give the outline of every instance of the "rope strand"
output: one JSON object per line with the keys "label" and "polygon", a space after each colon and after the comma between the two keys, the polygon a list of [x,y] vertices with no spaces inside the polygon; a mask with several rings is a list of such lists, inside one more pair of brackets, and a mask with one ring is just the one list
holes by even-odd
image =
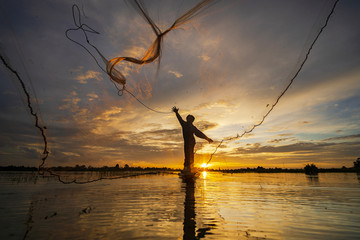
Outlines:
{"label": "rope strand", "polygon": [[43,141],[43,157],[41,158],[42,162],[39,166],[39,171],[44,165],[47,158],[49,154],[48,146],[48,142],[46,134],[46,126],[41,126],[39,122],[39,118],[37,112],[34,111],[31,101],[30,95],[26,87],[24,82],[17,71],[11,67],[4,57],[0,54],[0,58],[2,61],[3,65],[15,75],[19,82],[23,91],[26,96],[26,100],[28,109],[29,109],[30,113],[34,118],[35,122],[34,126],[40,131]]}
{"label": "rope strand", "polygon": [[251,133],[254,129],[263,124],[263,123],[267,117],[273,110],[280,100],[288,90],[295,80],[299,74],[307,60],[313,48],[319,37],[323,31],[327,26],[330,19],[330,18],[334,12],[339,0],[336,0],[333,5],[324,23],[312,42],[309,47],[307,51],[304,59],[302,60],[300,65],[288,84],[275,101],[272,105],[268,112],[264,115],[259,123],[253,125],[249,130],[245,130],[241,135],[237,134],[237,136],[222,140],[215,150],[211,155],[210,159],[208,160],[207,164],[209,164],[213,157],[213,156],[217,151],[224,141],[231,141],[236,140],[241,138],[245,135]]}
{"label": "rope strand", "polygon": [[123,90],[124,91],[128,93],[136,100],[142,105],[146,108],[154,112],[161,114],[169,114],[173,113],[171,111],[167,112],[159,111],[152,108],[146,105],[132,93],[124,87]]}

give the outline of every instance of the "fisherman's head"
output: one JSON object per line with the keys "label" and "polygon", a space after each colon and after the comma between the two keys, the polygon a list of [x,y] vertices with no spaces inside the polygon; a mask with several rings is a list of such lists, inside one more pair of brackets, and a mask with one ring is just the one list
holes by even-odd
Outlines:
{"label": "fisherman's head", "polygon": [[192,123],[194,122],[195,118],[193,115],[188,115],[186,118],[187,122]]}

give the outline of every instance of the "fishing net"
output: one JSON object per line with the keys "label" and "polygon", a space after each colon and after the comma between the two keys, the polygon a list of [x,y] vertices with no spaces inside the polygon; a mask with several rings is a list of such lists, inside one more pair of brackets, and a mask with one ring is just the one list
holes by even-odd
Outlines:
{"label": "fishing net", "polygon": [[[152,111],[158,113],[172,113],[158,111],[149,107],[145,104],[131,92],[125,88],[126,78],[116,67],[120,62],[125,61],[135,64],[141,65],[151,63],[158,59],[158,66],[160,66],[162,43],[164,36],[173,30],[189,22],[194,17],[201,13],[212,2],[209,0],[205,0],[199,3],[179,17],[174,22],[167,30],[161,31],[160,29],[150,17],[142,2],[135,0],[134,2],[129,1],[150,26],[156,35],[156,39],[147,51],[142,58],[138,59],[134,57],[117,57],[107,60],[97,47],[90,42],[88,34],[100,34],[88,25],[83,23],[79,7],[75,3],[72,7],[72,15],[75,28],[70,28],[65,31],[65,34],[68,39],[85,49],[95,61],[99,68],[109,76],[118,90],[120,96],[124,90],[137,100],[142,105]],[[24,103],[29,111],[31,118],[35,121],[34,125],[40,133],[43,141],[43,149],[41,161],[39,165],[39,173],[43,175],[46,173],[57,177],[60,182],[67,184],[72,183],[76,183],[80,184],[93,182],[105,179],[115,179],[141,175],[145,173],[138,173],[127,175],[120,174],[120,176],[107,176],[108,174],[102,174],[90,180],[88,175],[84,178],[68,180],[66,177],[62,176],[49,168],[45,168],[45,162],[49,155],[48,143],[48,139],[46,135],[46,126],[40,118],[40,113],[34,110],[37,103],[32,100],[31,94],[31,90],[35,93],[34,89],[29,89],[16,69],[14,69],[6,58],[5,54],[1,54],[1,59],[4,66],[14,75],[11,77],[15,79],[16,85],[20,85],[19,91],[21,95],[25,95],[25,99]],[[70,37],[71,31],[81,31],[86,39],[87,44],[91,46],[97,53],[105,64],[104,68],[97,60],[97,59],[86,46]],[[119,89],[118,85],[122,86]]]}
{"label": "fishing net", "polygon": [[[142,58],[138,59],[134,57],[116,57],[109,60],[102,54],[98,48],[91,43],[87,34],[89,33],[96,34],[100,34],[82,21],[79,7],[77,5],[73,5],[72,12],[74,24],[76,28],[71,28],[66,30],[65,34],[68,39],[84,48],[93,58],[101,69],[108,74],[108,75],[120,92],[126,91],[134,97],[135,97],[132,93],[125,89],[126,79],[124,75],[117,69],[117,65],[124,61],[134,64],[141,65],[151,63],[158,59],[158,66],[160,67],[163,38],[171,31],[176,29],[189,22],[194,17],[206,9],[212,1],[210,0],[204,0],[199,3],[175,20],[175,22],[166,30],[162,31],[150,17],[143,3],[137,0],[135,1],[129,1],[143,18],[150,26],[156,36],[155,40],[144,54]],[[87,42],[99,55],[106,66],[105,69],[101,66],[94,55],[83,45],[70,37],[71,31],[82,31]],[[116,84],[120,85],[121,89],[120,90]],[[141,102],[140,103],[148,108],[146,105]]]}
{"label": "fishing net", "polygon": [[[302,38],[303,45],[299,55],[299,48],[292,48],[292,56],[298,62],[281,65],[273,75],[282,72],[282,77],[275,78],[271,75],[265,78],[260,75],[253,74],[253,77],[246,78],[239,72],[247,66],[244,59],[236,59],[221,53],[221,40],[226,37],[211,31],[211,26],[217,27],[217,12],[225,11],[234,5],[227,3],[219,4],[220,8],[207,15],[207,28],[202,27],[202,22],[193,21],[200,15],[204,16],[212,7],[213,1],[205,0],[197,4],[189,3],[182,7],[184,14],[179,13],[174,21],[168,21],[162,29],[144,3],[140,1],[128,1],[138,14],[126,15],[129,20],[133,20],[140,16],[143,22],[137,22],[140,30],[132,30],[127,32],[149,31],[141,37],[147,40],[156,38],[151,44],[141,48],[143,52],[137,55],[114,54],[115,50],[103,44],[98,44],[100,38],[105,38],[109,35],[100,33],[98,21],[90,25],[92,13],[96,16],[95,11],[84,13],[78,5],[72,5],[69,24],[75,26],[65,30],[66,37],[78,46],[71,51],[82,49],[87,52],[87,59],[81,66],[91,65],[94,60],[98,67],[116,85],[118,96],[125,92],[134,100],[140,103],[142,108],[137,114],[133,114],[134,109],[130,107],[128,98],[114,101],[113,96],[109,97],[109,89],[104,90],[105,93],[100,96],[99,92],[86,92],[78,87],[68,91],[71,97],[58,109],[72,111],[74,121],[80,119],[79,125],[85,125],[93,121],[108,123],[110,116],[118,116],[122,114],[131,118],[124,123],[129,124],[142,116],[144,124],[149,126],[155,122],[167,121],[174,116],[154,116],[158,113],[170,114],[166,111],[159,111],[155,109],[168,109],[179,103],[183,114],[199,110],[203,116],[209,116],[213,121],[217,118],[228,119],[232,112],[223,116],[213,116],[203,109],[221,107],[223,102],[232,103],[239,101],[235,96],[246,98],[247,94],[240,86],[244,82],[258,91],[262,90],[260,85],[266,81],[274,82],[273,90],[253,111],[253,118],[246,121],[238,122],[236,126],[244,126],[244,130],[235,135],[219,127],[216,143],[211,146],[199,144],[197,154],[203,156],[208,165],[217,154],[221,155],[225,143],[235,142],[261,125],[268,117],[299,75],[320,35],[328,24],[338,1],[326,1],[323,6],[315,5],[317,18],[308,36]],[[64,183],[84,183],[107,179],[120,178],[124,176],[97,176],[82,180],[72,179],[63,180],[59,174],[44,166],[51,148],[46,133],[50,128],[45,125],[40,113],[34,88],[30,88],[32,80],[25,73],[27,67],[19,68],[19,64],[6,56],[6,51],[1,48],[2,64],[17,86],[32,120],[42,139],[40,173],[47,173],[56,176]],[[100,132],[105,136],[130,135],[117,142],[124,146],[120,153],[122,159],[126,159],[130,150],[126,149],[131,141],[134,146],[138,140],[146,143],[141,134],[134,132],[128,133],[124,129],[118,130],[105,124],[99,124],[91,132]],[[75,77],[82,85],[91,79],[98,80],[97,85],[103,90],[107,85],[100,83],[101,76],[94,69],[87,71],[79,67],[72,69],[71,74],[79,74]],[[160,134],[171,134],[175,137],[180,137],[179,133],[169,128],[152,130],[157,136],[151,136],[146,130],[142,131],[154,141],[169,142]],[[142,157],[146,156],[146,151],[171,150],[180,143],[175,141],[155,148],[153,143],[145,147]],[[177,91],[184,93],[176,98],[171,96],[165,91],[172,89],[178,81],[183,81],[182,87]],[[90,101],[99,102],[92,110],[78,107],[84,97]],[[168,62],[174,51],[177,55],[177,60],[185,64],[184,71],[177,71],[176,67],[180,62]],[[226,64],[237,60],[241,66],[230,74]],[[140,74],[136,76],[136,70],[130,68],[134,65],[141,66],[141,70],[148,69],[153,75]],[[218,125],[211,122],[199,121],[203,130],[212,129]],[[101,110],[104,101],[114,102],[107,112]],[[186,69],[190,71],[198,68],[196,76],[184,76]],[[228,91],[228,98],[224,100],[216,96],[222,91]],[[79,157],[76,152],[63,152],[70,159]],[[187,23],[191,23],[192,30],[188,34],[182,29]],[[93,148],[86,146],[91,150],[105,146],[107,144],[97,145],[92,141]],[[155,108],[149,107],[142,95],[146,91],[147,99]],[[85,138],[88,129],[84,127],[79,136]],[[246,51],[239,43],[233,47],[241,51]],[[166,92],[161,94],[156,88],[152,89],[156,84]],[[246,23],[238,23],[246,34]],[[96,157],[107,155],[107,150],[103,150]],[[238,75],[240,81],[228,80]],[[152,112],[145,116],[144,107]],[[70,146],[64,140],[58,145]],[[121,29],[111,29],[112,33],[117,31],[122,34]],[[113,153],[118,150],[112,146],[109,151]],[[70,43],[59,48],[71,48]],[[194,65],[191,60],[198,58],[198,62]],[[265,58],[261,64],[269,64]],[[101,16],[102,21],[106,21],[106,16]],[[159,62],[157,66],[152,66],[155,61]],[[234,23],[229,28],[237,28]],[[194,45],[185,45],[191,41]],[[116,40],[117,34],[111,35]],[[310,28],[308,24],[302,28]],[[105,143],[110,138],[104,138]],[[150,123],[149,118],[155,119]],[[126,35],[131,39],[131,34]],[[44,88],[48,86],[46,81]],[[56,122],[52,118],[51,123]],[[139,83],[145,81],[144,85]],[[240,109],[229,109],[235,111]],[[80,97],[81,92],[84,96]]]}

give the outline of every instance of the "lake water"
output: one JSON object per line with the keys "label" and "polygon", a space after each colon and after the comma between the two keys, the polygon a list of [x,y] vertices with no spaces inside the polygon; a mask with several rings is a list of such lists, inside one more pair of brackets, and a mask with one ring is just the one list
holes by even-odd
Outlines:
{"label": "lake water", "polygon": [[32,173],[0,172],[0,239],[154,239],[306,239],[360,239],[360,177],[354,173],[320,173],[318,178],[310,178],[300,173],[241,173],[237,174],[207,173],[206,179],[202,176],[194,181],[185,182],[175,174],[148,175],[112,180],[106,180],[84,185],[65,185],[52,179],[38,179],[34,184]]}

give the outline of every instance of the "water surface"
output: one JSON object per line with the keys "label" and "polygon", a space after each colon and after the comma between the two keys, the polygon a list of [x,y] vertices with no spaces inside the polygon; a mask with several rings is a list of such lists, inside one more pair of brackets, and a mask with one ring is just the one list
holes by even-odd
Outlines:
{"label": "water surface", "polygon": [[194,181],[184,181],[175,174],[148,175],[112,180],[108,180],[82,185],[64,185],[52,179],[35,178],[29,173],[0,173],[0,224],[1,228],[0,239],[75,239],[328,239],[359,239],[360,233],[360,183],[357,175],[353,173],[320,173],[318,178],[310,178],[300,173],[241,173],[237,174],[207,173],[205,180],[202,176]]}

